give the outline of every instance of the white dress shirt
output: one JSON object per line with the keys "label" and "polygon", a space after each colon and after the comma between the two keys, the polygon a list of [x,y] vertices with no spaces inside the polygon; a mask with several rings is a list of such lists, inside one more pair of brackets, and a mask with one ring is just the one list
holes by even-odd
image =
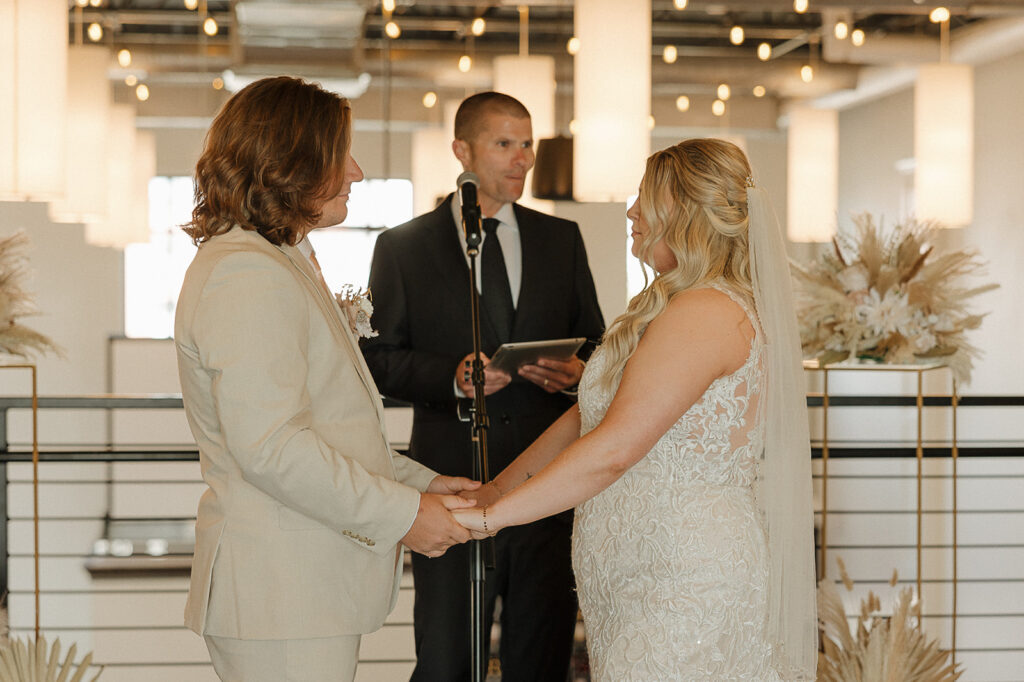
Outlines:
{"label": "white dress shirt", "polygon": [[[494,216],[484,216],[496,218],[499,222],[496,233],[501,245],[514,306],[517,306],[518,298],[520,292],[522,275],[522,258],[520,234],[512,203],[504,203]],[[453,216],[462,250],[465,255],[466,245],[465,235],[462,224],[461,204],[459,194],[455,192],[451,205]],[[478,259],[477,276],[477,290],[482,292],[482,274]],[[488,237],[481,228],[482,238],[480,249]],[[466,259],[468,265],[468,255]]]}

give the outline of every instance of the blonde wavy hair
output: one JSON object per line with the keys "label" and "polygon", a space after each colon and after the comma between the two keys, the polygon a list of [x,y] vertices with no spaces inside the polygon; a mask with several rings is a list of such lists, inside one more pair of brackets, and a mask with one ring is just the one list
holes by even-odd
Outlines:
{"label": "blonde wavy hair", "polygon": [[723,280],[746,297],[752,297],[748,244],[747,186],[751,171],[747,158],[735,144],[719,139],[706,138],[687,140],[655,153],[648,158],[637,201],[640,214],[651,230],[637,255],[642,264],[653,263],[652,254],[655,246],[663,241],[675,259],[675,266],[649,279],[644,267],[645,287],[629,303],[625,312],[614,321],[604,335],[602,352],[610,357],[610,365],[601,382],[609,389],[636,348],[640,335],[650,322],[662,312],[674,296],[683,291],[700,288],[713,280]]}

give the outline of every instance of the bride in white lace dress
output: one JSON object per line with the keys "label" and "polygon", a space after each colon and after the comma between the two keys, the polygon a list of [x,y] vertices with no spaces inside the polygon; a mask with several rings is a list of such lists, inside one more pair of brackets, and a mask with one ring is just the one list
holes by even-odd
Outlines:
{"label": "bride in white lace dress", "polygon": [[[690,139],[650,157],[637,201],[626,214],[633,220],[633,253],[658,274],[610,327],[580,381],[579,402],[492,482],[481,496],[482,507],[456,512],[459,520],[482,536],[576,506],[573,557],[594,681],[759,680],[813,679],[816,654],[809,447],[797,338],[782,237],[760,189],[753,188],[746,156],[730,142]],[[522,371],[543,376],[542,361]]]}

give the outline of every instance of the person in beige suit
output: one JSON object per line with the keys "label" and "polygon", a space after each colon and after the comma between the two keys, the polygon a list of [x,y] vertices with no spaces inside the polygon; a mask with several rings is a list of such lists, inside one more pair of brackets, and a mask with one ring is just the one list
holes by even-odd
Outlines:
{"label": "person in beige suit", "polygon": [[348,101],[295,78],[279,77],[260,80],[233,95],[213,121],[196,172],[196,206],[186,231],[199,247],[184,280],[176,311],[175,342],[186,415],[198,446],[206,489],[198,506],[195,551],[184,623],[206,640],[216,673],[225,682],[353,680],[361,635],[378,629],[396,602],[404,547],[433,557],[470,538],[448,511],[473,504],[455,495],[480,485],[465,478],[443,476],[389,449],[380,397],[358,349],[354,325],[325,285],[306,235],[310,230],[342,222],[351,185],[363,176],[351,153],[351,112]]}

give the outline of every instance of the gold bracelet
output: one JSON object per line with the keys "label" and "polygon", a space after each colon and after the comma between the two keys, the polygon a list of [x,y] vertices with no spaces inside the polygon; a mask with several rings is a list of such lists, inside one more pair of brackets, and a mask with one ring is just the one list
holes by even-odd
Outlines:
{"label": "gold bracelet", "polygon": [[493,537],[496,535],[496,531],[492,532],[488,529],[487,525],[486,516],[488,506],[485,505],[482,509],[482,522],[483,528],[485,533],[491,537]]}

